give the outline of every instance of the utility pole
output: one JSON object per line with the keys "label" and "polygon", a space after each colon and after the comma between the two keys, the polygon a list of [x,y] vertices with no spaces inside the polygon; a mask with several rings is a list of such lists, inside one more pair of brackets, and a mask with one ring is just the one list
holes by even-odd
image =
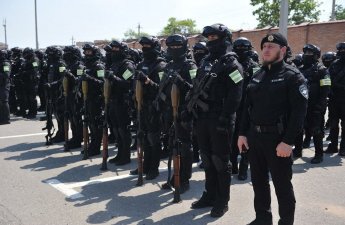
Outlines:
{"label": "utility pole", "polygon": [[140,30],[142,27],[141,28],[140,23],[138,23],[138,28],[137,26],[138,30],[138,37],[140,37]]}
{"label": "utility pole", "polygon": [[74,37],[72,35],[71,42],[72,40],[72,45],[74,45]]}
{"label": "utility pole", "polygon": [[4,19],[3,22],[4,31],[5,37],[5,45],[6,49],[8,49],[7,40],[7,30],[6,23],[6,19]]}
{"label": "utility pole", "polygon": [[288,0],[281,0],[280,9],[280,15],[279,28],[279,32],[285,36],[287,39],[287,34],[288,16],[288,8],[289,8],[288,4]]}
{"label": "utility pole", "polygon": [[34,0],[35,10],[35,27],[36,41],[36,50],[37,50],[39,49],[38,36],[37,20],[37,5],[36,0]]}
{"label": "utility pole", "polygon": [[335,15],[335,0],[333,0],[332,4],[332,8],[331,19],[329,20],[333,21],[336,20]]}

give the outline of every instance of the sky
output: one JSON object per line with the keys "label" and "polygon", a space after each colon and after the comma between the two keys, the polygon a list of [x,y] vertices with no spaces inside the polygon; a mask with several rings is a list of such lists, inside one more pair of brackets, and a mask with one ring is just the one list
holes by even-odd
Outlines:
{"label": "sky", "polygon": [[[37,0],[38,31],[39,47],[44,48],[50,45],[68,45],[72,44],[72,36],[75,41],[86,41],[120,39],[124,38],[124,33],[129,29],[137,30],[139,22],[142,31],[152,35],[156,35],[160,33],[170,17],[175,17],[178,19],[192,19],[196,21],[197,27],[200,31],[205,26],[220,22],[226,25],[231,29],[236,30],[242,29],[246,30],[255,28],[257,24],[256,17],[251,14],[254,9],[250,4],[250,0]],[[35,47],[35,25],[34,0],[0,0],[0,17],[2,24],[6,18],[7,36],[7,41],[10,48],[15,47]],[[320,21],[328,21],[331,13],[332,0],[318,0],[321,4],[320,8],[321,12]],[[0,42],[5,42],[4,27],[0,26]],[[345,5],[345,0],[336,0],[336,4]]]}

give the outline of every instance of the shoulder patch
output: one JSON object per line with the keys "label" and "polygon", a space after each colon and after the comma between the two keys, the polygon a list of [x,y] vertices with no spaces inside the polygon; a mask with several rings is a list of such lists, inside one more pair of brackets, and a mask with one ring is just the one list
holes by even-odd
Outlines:
{"label": "shoulder patch", "polygon": [[309,95],[308,94],[308,89],[306,85],[304,84],[303,84],[299,86],[299,91],[302,96],[306,99],[308,99]]}
{"label": "shoulder patch", "polygon": [[9,72],[10,71],[10,67],[8,66],[3,66],[3,71],[5,72]]}
{"label": "shoulder patch", "polygon": [[320,86],[331,86],[331,79],[327,76],[325,76],[325,78],[320,80]]}
{"label": "shoulder patch", "polygon": [[83,75],[83,69],[77,69],[77,76],[79,76]]}
{"label": "shoulder patch", "polygon": [[97,70],[97,77],[101,77],[100,78],[104,77],[104,71],[102,68],[101,70]]}
{"label": "shoulder patch", "polygon": [[32,63],[33,67],[38,67],[38,63],[36,62],[34,62]]}
{"label": "shoulder patch", "polygon": [[253,68],[253,74],[254,74],[262,68],[256,66],[256,67]]}
{"label": "shoulder patch", "polygon": [[192,79],[194,79],[195,78],[197,73],[197,69],[191,69],[193,70],[189,70],[189,73]]}
{"label": "shoulder patch", "polygon": [[59,68],[59,72],[61,73],[65,71],[67,69],[63,66],[62,66],[60,67]]}
{"label": "shoulder patch", "polygon": [[240,72],[238,71],[240,70],[236,70],[229,74],[230,77],[234,82],[236,84],[242,80],[243,80],[243,78]]}
{"label": "shoulder patch", "polygon": [[165,72],[160,72],[158,73],[160,80],[162,80],[164,73]]}
{"label": "shoulder patch", "polygon": [[130,79],[128,78],[132,76],[132,72],[127,69],[122,75],[125,80],[126,80]]}

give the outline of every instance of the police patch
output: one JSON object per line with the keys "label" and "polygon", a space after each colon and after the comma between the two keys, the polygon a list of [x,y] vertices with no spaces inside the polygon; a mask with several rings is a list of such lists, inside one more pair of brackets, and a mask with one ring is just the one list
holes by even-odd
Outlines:
{"label": "police patch", "polygon": [[3,66],[3,71],[5,72],[9,72],[10,71],[10,67],[8,66]]}
{"label": "police patch", "polygon": [[125,80],[129,80],[127,79],[132,76],[132,74],[130,70],[129,72],[128,68],[122,75]]}
{"label": "police patch", "polygon": [[191,69],[193,70],[189,70],[189,73],[192,79],[195,78],[197,71],[196,69]]}
{"label": "police patch", "polygon": [[77,76],[79,76],[83,75],[83,70],[81,69],[77,69]]}
{"label": "police patch", "polygon": [[236,84],[242,80],[243,80],[243,78],[241,74],[238,70],[236,70],[229,74],[230,77],[234,82]]}
{"label": "police patch", "polygon": [[162,80],[164,73],[165,72],[160,72],[158,73],[160,80]]}
{"label": "police patch", "polygon": [[65,71],[67,69],[64,67],[59,67],[59,72],[61,73]]}
{"label": "police patch", "polygon": [[97,77],[104,77],[104,70],[98,70],[97,73]]}
{"label": "police patch", "polygon": [[308,89],[306,85],[304,84],[303,84],[299,86],[299,91],[304,98],[308,99],[309,95],[308,97]]}
{"label": "police patch", "polygon": [[38,67],[38,63],[36,62],[34,62],[32,63],[33,67]]}

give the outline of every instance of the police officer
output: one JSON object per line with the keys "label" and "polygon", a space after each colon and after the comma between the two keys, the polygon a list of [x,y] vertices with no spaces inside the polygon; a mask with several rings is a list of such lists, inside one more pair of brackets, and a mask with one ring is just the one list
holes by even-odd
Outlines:
{"label": "police officer", "polygon": [[[327,102],[327,97],[330,89],[331,81],[327,70],[321,63],[317,62],[320,57],[320,50],[317,46],[310,44],[306,44],[303,49],[303,66],[300,70],[303,74],[307,80],[309,92],[308,107],[304,128],[313,138],[315,149],[315,157],[311,161],[311,163],[316,164],[323,162],[323,148],[324,126],[324,114],[326,110]],[[301,133],[296,140],[294,152],[294,157],[302,157],[302,147],[303,133]]]}
{"label": "police officer", "polygon": [[[192,128],[191,117],[185,117],[182,112],[186,110],[186,103],[185,98],[187,93],[191,87],[192,79],[196,73],[196,66],[194,62],[187,58],[187,39],[185,36],[178,34],[170,35],[166,40],[167,52],[172,59],[165,67],[158,95],[161,105],[160,109],[162,113],[163,123],[163,129],[167,130],[172,127],[172,108],[171,93],[172,83],[176,84],[180,92],[177,123],[171,132],[169,143],[169,149],[172,153],[172,147],[173,140],[177,140],[180,154],[180,192],[183,193],[189,189],[189,179],[191,178],[192,170],[192,156],[191,143],[192,141],[191,136]],[[174,179],[171,179],[171,181],[162,185],[162,189],[170,189],[170,185],[174,187]]]}
{"label": "police officer", "polygon": [[192,203],[192,208],[197,209],[212,206],[211,217],[221,217],[228,209],[228,202],[230,198],[231,169],[230,158],[230,146],[233,135],[235,122],[236,112],[241,101],[243,78],[243,71],[242,67],[236,58],[236,53],[226,51],[232,44],[232,35],[229,29],[223,24],[212,24],[214,25],[204,27],[202,35],[207,38],[207,46],[210,53],[203,61],[198,70],[196,80],[193,87],[193,93],[188,105],[188,111],[194,115],[198,142],[200,150],[201,159],[204,165],[205,175],[205,191],[200,199]]}
{"label": "police officer", "polygon": [[11,59],[9,60],[11,65],[10,84],[9,102],[10,108],[10,112],[16,115],[18,115],[18,101],[17,99],[15,85],[14,81],[15,73],[16,75],[19,71],[20,67],[22,63],[21,53],[22,51],[20,48],[16,47],[15,47],[11,49],[12,55],[11,54]]}
{"label": "police officer", "polygon": [[322,60],[323,65],[327,68],[329,68],[332,63],[337,59],[337,56],[335,52],[327,52],[323,54],[321,58]]}
{"label": "police officer", "polygon": [[47,75],[43,75],[47,70],[47,66],[44,52],[41,50],[36,50],[35,53],[36,56],[39,61],[39,69],[40,77],[38,87],[38,94],[40,101],[40,106],[38,109],[38,111],[45,111],[46,109],[46,103],[44,87],[44,79],[46,76]]}
{"label": "police officer", "polygon": [[[239,63],[243,66],[243,79],[244,77],[243,86],[243,90],[244,92],[252,76],[259,68],[257,63],[253,61],[250,56],[250,52],[253,48],[251,43],[248,39],[244,37],[240,37],[234,41],[233,47],[233,51],[237,54]],[[237,111],[237,115],[236,119],[234,135],[233,140],[231,144],[231,152],[232,174],[238,174],[238,180],[246,180],[247,178],[248,162],[248,158],[247,153],[241,153],[241,160],[239,166],[237,160],[239,152],[237,145],[238,134],[240,121],[240,115],[243,109],[243,98]]]}
{"label": "police officer", "polygon": [[8,101],[9,101],[10,84],[10,80],[11,66],[9,60],[7,59],[8,55],[6,50],[0,50],[0,125],[7,124],[11,123],[10,122],[10,109]]}
{"label": "police officer", "polygon": [[16,103],[14,107],[17,108],[18,106],[18,111],[14,113],[16,114],[14,115],[21,116],[25,116],[26,114],[26,109],[24,103],[24,95],[23,88],[24,84],[21,76],[20,69],[23,63],[24,63],[24,59],[22,57],[22,51],[23,50],[18,47],[11,48],[12,52],[11,75],[11,77],[13,80],[13,87],[12,89],[14,90],[16,99]]}
{"label": "police officer", "polygon": [[193,57],[195,61],[197,66],[199,67],[202,59],[209,53],[205,42],[199,41],[201,42],[197,42],[193,47]]}
{"label": "police officer", "polygon": [[79,48],[75,46],[67,46],[62,50],[64,51],[63,58],[66,64],[66,68],[65,75],[67,77],[68,81],[67,108],[64,108],[68,115],[71,125],[72,134],[72,138],[67,142],[68,148],[66,149],[72,149],[76,148],[81,147],[81,143],[83,140],[83,136],[81,111],[83,103],[82,97],[78,93],[78,86],[79,80],[84,71],[85,67],[81,61],[82,57]]}
{"label": "police officer", "polygon": [[330,125],[330,143],[326,151],[328,153],[334,153],[338,152],[338,143],[339,129],[338,124],[341,119],[341,128],[342,126],[341,139],[339,153],[340,156],[345,156],[345,134],[344,130],[345,124],[345,42],[341,42],[336,45],[337,51],[337,60],[330,66],[329,70],[331,81],[332,81],[331,92],[329,100]]}
{"label": "police officer", "polygon": [[36,98],[37,94],[39,78],[40,78],[39,67],[39,62],[35,55],[34,50],[31,48],[25,48],[23,51],[24,64],[21,67],[20,73],[21,73],[22,80],[24,83],[23,89],[24,93],[24,101],[29,111],[28,110],[27,118],[35,118],[37,114],[37,102]]}
{"label": "police officer", "polygon": [[109,103],[109,119],[118,144],[118,151],[117,156],[109,160],[110,163],[114,163],[119,166],[127,164],[131,162],[130,155],[131,133],[130,134],[129,126],[131,121],[129,116],[131,100],[132,101],[130,92],[133,85],[133,76],[135,72],[135,65],[133,61],[129,59],[129,49],[126,43],[114,40],[109,44],[112,49],[111,55],[112,59],[111,71],[112,71],[114,75],[107,77],[111,82],[111,91]]}
{"label": "police officer", "polygon": [[142,82],[143,88],[143,99],[141,120],[140,123],[141,131],[139,131],[143,137],[143,142],[144,158],[143,169],[147,180],[151,180],[157,177],[159,173],[158,169],[160,161],[161,148],[160,135],[160,114],[155,108],[153,103],[157,95],[160,79],[160,75],[163,76],[163,69],[165,68],[166,64],[164,59],[160,57],[161,46],[159,40],[153,36],[151,37],[142,37],[139,41],[142,47],[143,55],[143,60],[137,67],[137,82]]}
{"label": "police officer", "polygon": [[306,82],[302,74],[294,67],[286,64],[283,59],[286,52],[287,44],[286,38],[281,33],[272,33],[265,36],[261,42],[263,65],[259,71],[255,73],[247,88],[245,96],[245,105],[242,116],[238,144],[240,151],[244,151],[248,150],[252,182],[254,191],[254,206],[256,214],[256,219],[248,224],[253,225],[267,225],[272,224],[271,202],[269,180],[269,172],[270,172],[278,200],[280,219],[278,225],[291,225],[294,223],[295,201],[293,187],[291,182],[292,176],[292,157],[291,159],[292,147],[296,136],[302,129],[304,118],[306,113],[308,93]]}
{"label": "police officer", "polygon": [[96,46],[88,44],[83,45],[84,60],[84,64],[86,68],[86,72],[82,76],[81,81],[87,81],[88,85],[87,102],[87,108],[83,108],[84,113],[84,117],[86,116],[90,131],[90,144],[88,150],[88,156],[95,156],[100,154],[100,150],[102,138],[102,126],[103,122],[102,117],[102,112],[104,104],[103,93],[103,85],[105,73],[105,67],[101,60],[102,55],[101,54],[100,49]]}
{"label": "police officer", "polygon": [[252,50],[250,52],[250,56],[254,62],[258,63],[259,65],[259,56],[257,52],[258,51]]}
{"label": "police officer", "polygon": [[57,121],[58,129],[55,135],[52,139],[52,142],[56,143],[64,141],[64,99],[62,91],[62,80],[64,76],[66,68],[65,63],[62,58],[63,56],[63,52],[61,48],[56,46],[50,46],[46,48],[47,62],[47,67],[48,69],[46,77],[42,79],[47,79],[46,81],[42,81],[46,84],[44,85],[50,94],[49,97],[52,103],[52,111]]}

